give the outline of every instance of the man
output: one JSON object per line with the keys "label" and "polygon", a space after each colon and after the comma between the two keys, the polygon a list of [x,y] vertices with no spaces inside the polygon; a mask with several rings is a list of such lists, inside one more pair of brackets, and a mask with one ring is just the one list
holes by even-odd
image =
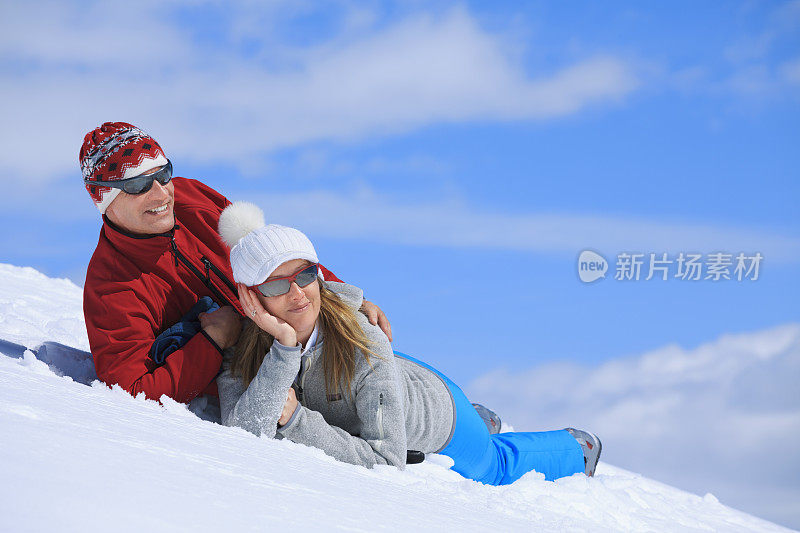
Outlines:
{"label": "man", "polygon": [[[98,244],[89,264],[84,289],[84,312],[88,336],[98,378],[110,385],[117,384],[133,395],[144,393],[147,398],[158,399],[164,394],[180,402],[187,402],[202,393],[216,394],[215,378],[220,368],[223,350],[236,344],[241,328],[241,309],[228,260],[229,249],[218,237],[217,228],[220,213],[230,202],[216,191],[196,180],[172,177],[172,165],[157,142],[138,128],[124,122],[107,122],[87,134],[79,153],[79,159],[86,188],[104,218]],[[217,311],[199,314],[201,330],[184,345],[167,356],[163,364],[156,363],[149,353],[156,337],[183,317],[199,299],[209,296],[220,306]],[[384,314],[373,304],[365,300],[361,310],[391,338],[391,330]],[[323,267],[324,279],[339,280]]]}

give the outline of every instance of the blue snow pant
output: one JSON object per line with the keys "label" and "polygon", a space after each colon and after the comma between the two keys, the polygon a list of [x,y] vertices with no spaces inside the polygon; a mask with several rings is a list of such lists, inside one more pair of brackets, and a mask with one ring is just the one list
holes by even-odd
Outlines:
{"label": "blue snow pant", "polygon": [[415,362],[437,374],[448,387],[453,397],[456,421],[452,438],[445,448],[438,453],[453,458],[454,464],[451,468],[463,476],[490,485],[503,485],[512,483],[526,473],[533,470],[544,474],[546,480],[553,480],[585,471],[582,449],[576,440],[565,430],[541,432],[521,432],[490,434],[485,423],[460,388],[442,373],[427,364],[400,352],[393,352],[398,356]]}

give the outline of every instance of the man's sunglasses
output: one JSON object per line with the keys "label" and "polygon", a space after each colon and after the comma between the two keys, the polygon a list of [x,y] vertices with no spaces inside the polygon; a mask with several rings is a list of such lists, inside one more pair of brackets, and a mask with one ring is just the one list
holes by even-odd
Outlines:
{"label": "man's sunglasses", "polygon": [[162,185],[166,185],[172,178],[172,162],[168,160],[166,165],[162,167],[159,171],[149,174],[143,174],[122,180],[107,181],[103,181],[84,179],[84,182],[89,185],[108,187],[120,189],[129,194],[136,195],[145,193],[150,190],[155,179]]}
{"label": "man's sunglasses", "polygon": [[288,293],[291,287],[292,282],[296,282],[299,287],[306,287],[317,279],[318,273],[318,264],[313,264],[300,270],[289,276],[285,277],[270,279],[259,285],[248,287],[252,289],[257,289],[260,293],[266,297],[279,296]]}

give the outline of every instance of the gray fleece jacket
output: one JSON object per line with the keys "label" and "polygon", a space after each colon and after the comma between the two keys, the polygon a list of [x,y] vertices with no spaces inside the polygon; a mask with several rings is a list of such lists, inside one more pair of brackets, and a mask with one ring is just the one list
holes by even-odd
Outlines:
{"label": "gray fleece jacket", "polygon": [[[388,339],[379,327],[371,325],[363,314],[357,311],[363,299],[362,289],[343,283],[327,282],[325,286],[356,311],[359,322],[377,356],[371,356],[369,364],[361,351],[356,351],[357,361],[350,394],[340,390],[326,396],[322,356],[324,341],[321,329],[315,346],[301,356],[301,346],[286,347],[275,341],[255,377],[245,390],[242,380],[229,372],[230,359],[226,358],[223,371],[217,379],[223,425],[241,427],[255,434],[287,439],[320,449],[340,461],[371,467],[376,464],[391,464],[403,469],[406,462],[406,451],[410,449],[433,453],[440,451],[449,443],[454,426],[455,409],[450,391],[438,375],[414,362],[394,355]],[[293,384],[298,392],[298,405],[291,419],[282,428],[277,425],[289,389]]]}

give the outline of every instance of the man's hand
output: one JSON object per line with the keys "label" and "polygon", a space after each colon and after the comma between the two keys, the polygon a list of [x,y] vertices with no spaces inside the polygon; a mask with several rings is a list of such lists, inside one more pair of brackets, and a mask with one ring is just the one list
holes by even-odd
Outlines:
{"label": "man's hand", "polygon": [[224,306],[210,313],[200,313],[198,316],[202,327],[205,331],[216,343],[222,350],[235,345],[238,340],[241,330],[241,317],[237,311],[231,306]]}
{"label": "man's hand", "polygon": [[293,388],[289,388],[287,398],[280,417],[278,421],[279,426],[285,425],[291,418],[294,412],[298,405],[295,392]]}
{"label": "man's hand", "polygon": [[372,325],[378,325],[386,335],[391,343],[392,337],[391,326],[387,318],[381,309],[373,303],[365,299],[364,299],[360,308],[360,310],[368,319]]}

